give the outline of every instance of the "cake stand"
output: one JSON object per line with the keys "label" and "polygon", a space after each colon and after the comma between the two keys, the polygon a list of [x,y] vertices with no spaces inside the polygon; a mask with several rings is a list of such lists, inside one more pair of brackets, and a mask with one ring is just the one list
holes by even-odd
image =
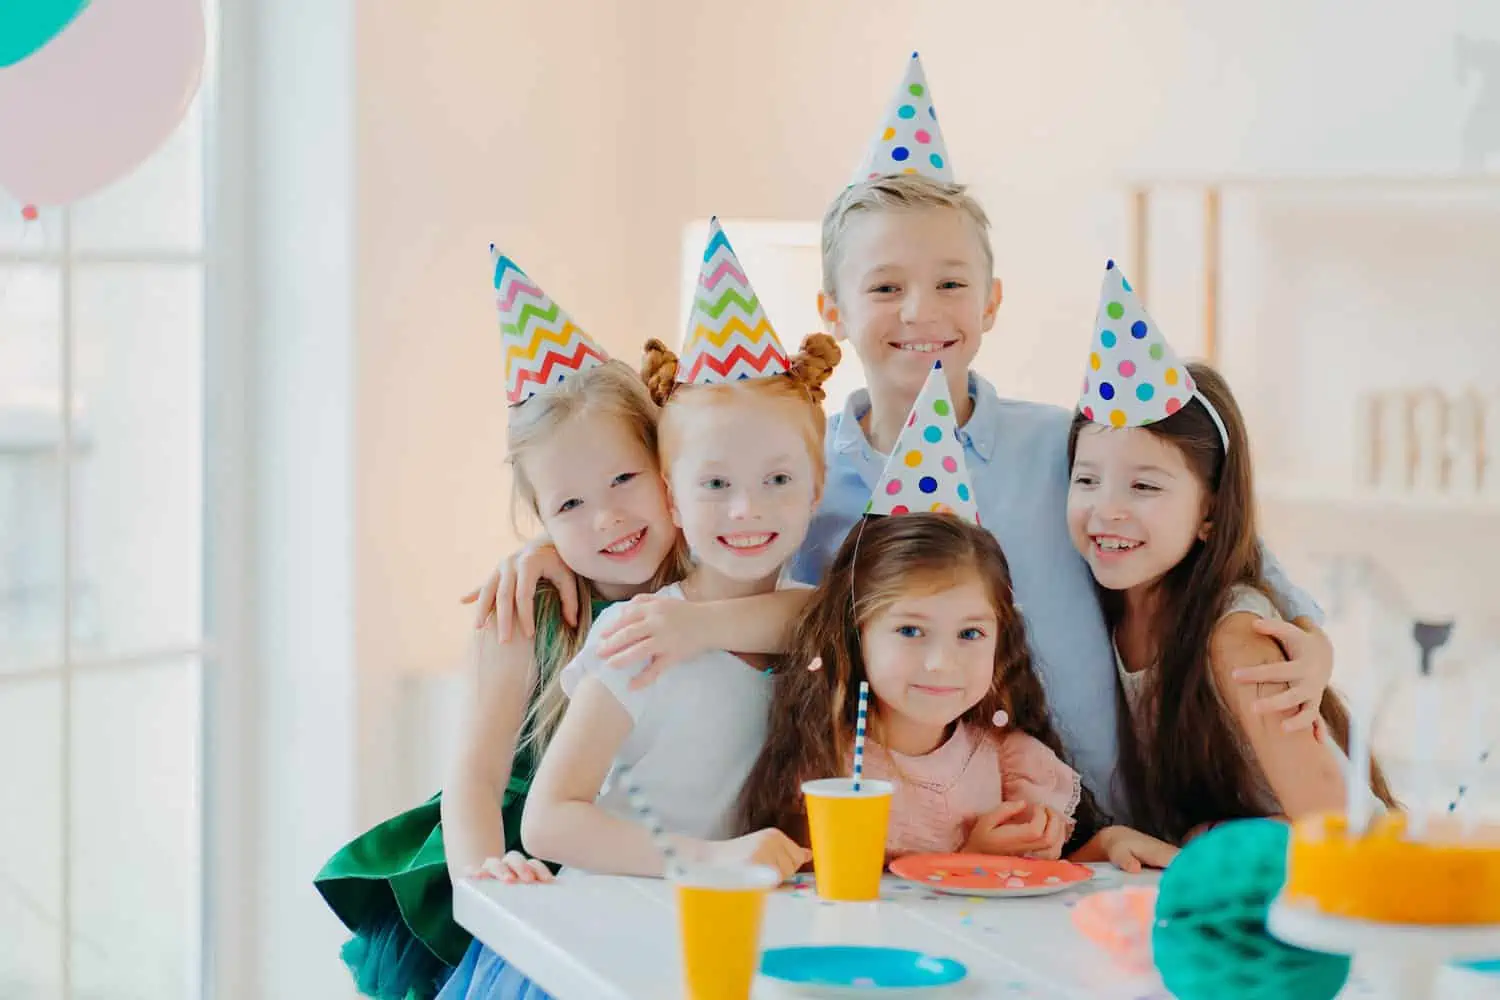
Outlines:
{"label": "cake stand", "polygon": [[1268,927],[1273,936],[1292,945],[1320,952],[1356,956],[1374,980],[1401,1000],[1434,1000],[1439,973],[1450,961],[1492,958],[1500,954],[1500,924],[1444,926],[1381,923],[1327,915],[1277,899],[1269,911]]}

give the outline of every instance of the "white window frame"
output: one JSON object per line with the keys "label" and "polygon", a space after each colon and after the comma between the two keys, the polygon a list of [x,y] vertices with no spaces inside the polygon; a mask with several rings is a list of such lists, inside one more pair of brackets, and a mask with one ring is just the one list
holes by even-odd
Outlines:
{"label": "white window frame", "polygon": [[[241,470],[239,442],[234,439],[225,373],[236,371],[230,358],[238,347],[224,306],[233,301],[234,290],[225,286],[226,260],[208,251],[217,234],[210,206],[225,199],[209,191],[224,123],[220,120],[213,50],[219,40],[218,4],[205,3],[209,50],[202,96],[205,204],[198,250],[82,250],[74,248],[72,208],[64,206],[55,214],[57,239],[37,248],[22,246],[0,252],[0,265],[50,268],[58,274],[59,424],[59,504],[62,509],[60,651],[59,659],[0,672],[0,695],[10,684],[54,677],[60,681],[59,768],[62,782],[60,829],[62,849],[59,910],[59,979],[62,1000],[73,999],[73,752],[73,682],[76,677],[98,672],[132,671],[176,660],[197,660],[199,673],[200,765],[196,776],[200,818],[198,939],[187,943],[185,979],[202,996],[210,995],[208,964],[220,897],[209,890],[213,839],[224,826],[214,810],[224,810],[227,803],[209,793],[209,769],[225,767],[218,736],[227,707],[237,704],[216,682],[230,661],[210,639],[210,629],[217,623],[219,636],[236,635],[220,611],[241,605],[234,576],[223,571],[236,556],[233,525],[238,514],[222,481]],[[73,406],[76,331],[73,304],[75,268],[100,265],[164,265],[196,268],[204,291],[204,310],[199,322],[204,351],[204,452],[201,458],[206,514],[201,542],[204,589],[199,643],[150,647],[115,655],[77,658],[73,641],[75,549],[73,450],[76,442]]]}

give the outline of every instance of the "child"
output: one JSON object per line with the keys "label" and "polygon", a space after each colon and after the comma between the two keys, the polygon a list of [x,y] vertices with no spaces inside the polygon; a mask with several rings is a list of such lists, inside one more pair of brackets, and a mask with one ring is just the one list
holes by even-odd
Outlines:
{"label": "child", "polygon": [[1087,856],[1110,859],[1136,871],[1142,862],[1165,867],[1174,850],[1122,827],[1104,830],[1077,773],[1062,761],[1063,747],[1049,719],[1045,694],[1031,663],[1022,619],[1014,604],[1008,566],[995,537],[980,527],[941,368],[934,368],[862,520],[845,540],[794,632],[788,666],[776,676],[769,738],[744,789],[741,828],[776,825],[807,844],[806,815],[799,789],[801,782],[850,772],[859,684],[867,680],[872,690],[864,773],[895,783],[887,845],[888,854],[972,852],[1052,858],[1088,842]]}
{"label": "child", "polygon": [[476,633],[473,646],[478,694],[460,756],[444,794],[367,832],[336,855],[317,878],[318,889],[355,935],[344,953],[362,993],[381,998],[431,998],[472,940],[451,918],[451,877],[480,871],[528,881],[550,878],[548,869],[518,853],[520,820],[535,761],[560,713],[561,704],[538,704],[534,696],[582,644],[591,616],[614,601],[656,587],[681,574],[678,539],[655,462],[658,408],[635,372],[613,360],[507,257],[496,256],[494,273],[505,352],[510,413],[507,460],[513,472],[513,506],[528,507],[580,572],[577,585],[587,612],[574,628],[561,624],[556,591],[544,594],[536,641],[521,636],[501,643],[492,627]]}
{"label": "child", "polygon": [[[648,344],[644,373],[655,399],[663,403],[659,450],[675,520],[682,530],[694,564],[682,581],[661,596],[688,601],[721,600],[775,591],[783,565],[801,542],[822,484],[820,390],[839,354],[827,336],[812,337],[789,363],[721,229],[714,222],[704,260],[692,330],[681,363],[656,340]],[[721,650],[702,653],[644,689],[629,686],[630,672],[601,668],[593,637],[562,675],[573,702],[539,771],[523,822],[523,838],[532,852],[565,865],[624,874],[659,875],[664,866],[646,828],[635,821],[619,782],[609,780],[616,765],[627,764],[686,858],[767,863],[786,875],[805,862],[807,854],[774,829],[731,840],[733,802],[764,738],[771,679],[762,669]]]}
{"label": "child", "polygon": [[[1283,649],[1253,627],[1260,621],[1282,619],[1256,543],[1251,455],[1243,418],[1225,381],[1210,367],[1181,363],[1140,304],[1120,270],[1108,263],[1083,396],[1068,439],[1072,478],[1067,510],[1072,538],[1102,590],[1121,685],[1120,772],[1131,814],[1144,829],[1177,843],[1208,823],[1243,817],[1281,815],[1293,817],[1344,807],[1348,712],[1331,691],[1322,694],[1320,718],[1337,747],[1306,730],[1287,732],[1278,722],[1290,712],[1257,712],[1252,689],[1234,682],[1241,670],[1284,660]],[[1388,806],[1393,802],[1378,767],[1372,768],[1372,792]]]}
{"label": "child", "polygon": [[[990,382],[970,369],[984,335],[993,325],[1002,298],[982,207],[953,180],[921,64],[914,54],[889,115],[858,175],[862,179],[837,196],[823,218],[823,285],[817,303],[830,333],[851,343],[864,371],[867,389],[852,393],[843,410],[830,418],[827,435],[828,471],[824,498],[793,569],[797,580],[817,581],[860,514],[933,361],[942,361],[984,526],[995,535],[1007,555],[1035,666],[1043,679],[1059,733],[1088,785],[1117,816],[1125,813],[1111,797],[1115,752],[1113,658],[1087,565],[1075,555],[1063,516],[1069,479],[1066,446],[1070,415],[1059,407],[999,398]],[[1316,605],[1290,585],[1268,558],[1267,579],[1311,633],[1285,623],[1264,624],[1293,654],[1277,678],[1296,681],[1289,696],[1315,706],[1332,670],[1332,649],[1311,621]],[[1315,712],[1296,716],[1310,725]]]}
{"label": "child", "polygon": [[[984,209],[952,179],[951,166],[920,62],[914,54],[883,125],[851,186],[836,198],[823,219],[821,313],[829,332],[853,345],[868,384],[829,419],[825,440],[827,471],[821,504],[792,568],[793,578],[810,584],[820,580],[838,548],[855,525],[933,362],[941,359],[984,524],[998,539],[1008,559],[1034,662],[1047,690],[1058,730],[1085,782],[1117,817],[1126,813],[1112,795],[1115,758],[1114,673],[1110,642],[1089,571],[1072,546],[1063,512],[1069,480],[1067,443],[1070,414],[1059,407],[1000,398],[989,381],[969,369],[1001,303]],[[1313,622],[1317,607],[1289,583],[1268,557],[1266,577],[1307,631],[1288,623],[1260,622],[1292,655],[1272,676],[1252,674],[1242,681],[1292,681],[1278,704],[1309,705],[1290,722],[1310,726],[1332,669],[1332,648]],[[671,660],[683,658],[695,635],[667,631],[639,609],[625,609],[614,626],[629,633],[626,640]],[[546,548],[524,553],[526,579],[545,577],[565,586],[570,574]],[[529,603],[529,593],[510,591],[517,574],[508,566],[497,572],[500,607]]]}

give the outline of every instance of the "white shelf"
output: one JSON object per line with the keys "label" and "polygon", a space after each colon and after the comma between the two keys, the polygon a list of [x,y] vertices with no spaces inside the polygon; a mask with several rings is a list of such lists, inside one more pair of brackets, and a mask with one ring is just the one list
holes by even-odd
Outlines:
{"label": "white shelf", "polygon": [[1261,506],[1265,508],[1325,508],[1353,513],[1422,516],[1448,516],[1500,518],[1500,497],[1470,496],[1432,496],[1417,494],[1399,494],[1313,483],[1285,482],[1279,483],[1262,479],[1258,491]]}
{"label": "white shelf", "polygon": [[1463,188],[1500,191],[1500,171],[1479,171],[1380,173],[1375,172],[1265,173],[1227,174],[1169,172],[1128,174],[1120,177],[1120,182],[1129,189],[1144,190],[1174,188],[1217,189],[1368,188],[1400,189]]}

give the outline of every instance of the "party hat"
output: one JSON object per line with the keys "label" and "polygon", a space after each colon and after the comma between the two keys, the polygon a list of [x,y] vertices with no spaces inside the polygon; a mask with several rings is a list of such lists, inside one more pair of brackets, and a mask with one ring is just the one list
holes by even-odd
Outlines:
{"label": "party hat", "polygon": [[675,379],[682,383],[714,384],[787,373],[789,360],[716,217],[710,221],[710,235],[703,257],[689,328]]}
{"label": "party hat", "polygon": [[1122,272],[1111,259],[1106,265],[1091,349],[1079,409],[1087,419],[1111,427],[1144,426],[1173,414],[1189,401],[1195,390],[1190,373],[1137,298]]}
{"label": "party hat", "polygon": [[953,183],[954,179],[947,148],[936,114],[931,94],[919,56],[914,52],[880,126],[851,182],[858,183],[871,178],[896,174],[920,174],[945,183]]}
{"label": "party hat", "polygon": [[533,281],[507,256],[496,253],[492,244],[491,251],[494,262],[494,283],[503,341],[508,403],[517,405],[573,374],[603,363],[609,357],[602,347],[593,340]]}
{"label": "party hat", "polygon": [[939,360],[935,365],[914,404],[865,512],[883,515],[930,512],[952,513],[977,524],[979,520],[947,382]]}

